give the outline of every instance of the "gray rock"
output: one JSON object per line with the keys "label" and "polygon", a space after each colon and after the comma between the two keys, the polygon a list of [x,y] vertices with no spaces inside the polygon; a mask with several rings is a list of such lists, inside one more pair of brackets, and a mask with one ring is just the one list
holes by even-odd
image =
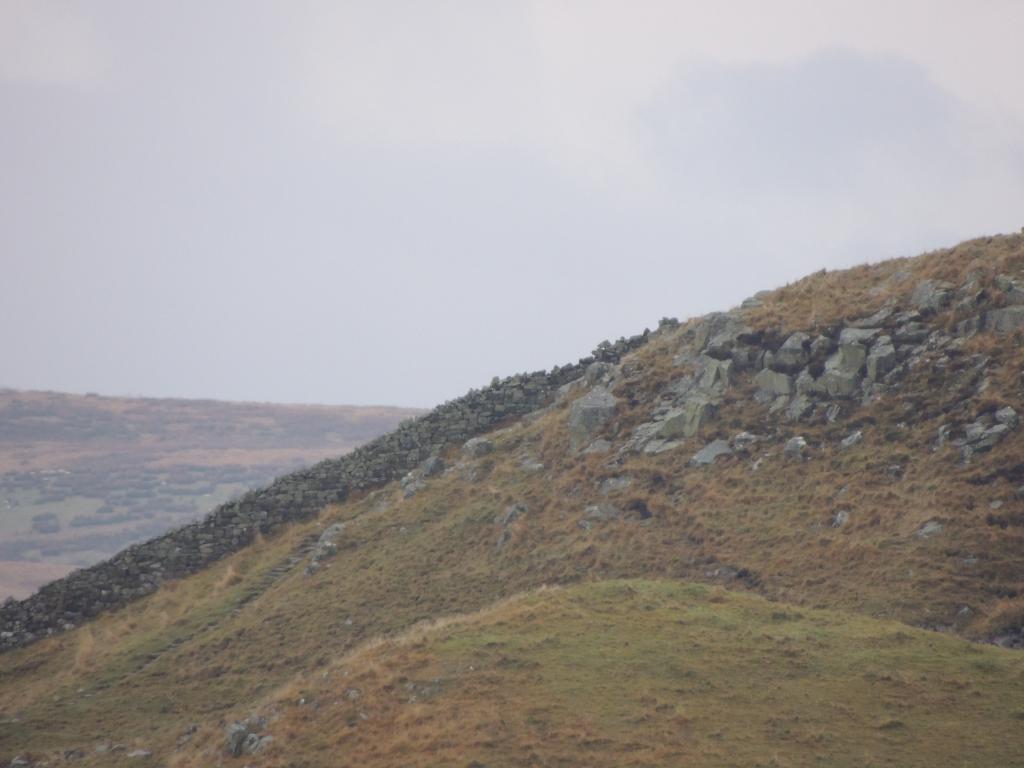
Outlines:
{"label": "gray rock", "polygon": [[998,275],[995,280],[996,287],[1003,292],[1006,302],[1011,305],[1024,304],[1024,282],[1018,280],[1008,275]]}
{"label": "gray rock", "polygon": [[632,478],[625,476],[615,476],[607,478],[600,483],[598,487],[599,491],[605,495],[628,488],[632,483]]}
{"label": "gray rock", "polygon": [[321,534],[311,554],[310,561],[305,570],[306,575],[311,575],[321,568],[322,562],[336,555],[338,550],[337,541],[345,530],[345,523],[339,522],[327,527]]}
{"label": "gray rock", "polygon": [[804,451],[807,446],[806,439],[802,436],[796,436],[787,441],[783,450],[784,456],[789,459],[796,460],[804,459]]}
{"label": "gray rock", "polygon": [[810,347],[810,361],[813,363],[823,363],[836,350],[837,346],[836,342],[827,336],[820,335],[815,338]]}
{"label": "gray rock", "polygon": [[895,311],[892,307],[884,307],[869,317],[850,322],[850,326],[856,328],[876,328],[885,324],[893,315]]}
{"label": "gray rock", "polygon": [[420,468],[423,477],[431,477],[439,475],[446,469],[444,461],[438,456],[434,455],[424,461]]}
{"label": "gray rock", "polygon": [[466,441],[462,447],[462,451],[464,455],[470,458],[480,458],[492,452],[494,447],[492,442],[488,439],[484,437],[475,437]]}
{"label": "gray rock", "polygon": [[789,396],[796,390],[791,376],[765,367],[753,378],[760,399],[765,401],[774,399],[780,396]]}
{"label": "gray rock", "polygon": [[925,324],[920,322],[912,321],[899,326],[892,336],[894,341],[899,344],[918,344],[924,341],[929,336],[931,329]]}
{"label": "gray rock", "polygon": [[921,311],[939,311],[949,304],[953,297],[952,286],[944,282],[930,279],[921,281],[914,289],[910,297],[910,304]]}
{"label": "gray rock", "polygon": [[838,510],[832,518],[831,525],[832,528],[841,528],[849,519],[849,510]]}
{"label": "gray rock", "polygon": [[712,464],[721,456],[728,456],[732,454],[732,450],[727,441],[721,439],[717,439],[708,444],[694,455],[689,462],[691,466],[704,466]]}
{"label": "gray rock", "polygon": [[884,337],[873,345],[866,360],[867,378],[873,382],[877,381],[894,369],[897,363],[897,356],[895,347],[888,341],[888,337]]}
{"label": "gray rock", "polygon": [[1011,406],[1007,406],[996,411],[994,415],[996,420],[1000,424],[1004,425],[1011,430],[1016,429],[1020,422],[1020,419],[1016,411]]}
{"label": "gray rock", "polygon": [[801,332],[797,332],[789,336],[772,358],[771,367],[776,371],[784,373],[796,373],[808,363],[810,359],[811,338],[809,334]]}
{"label": "gray rock", "polygon": [[1024,306],[1012,306],[988,311],[985,315],[985,328],[999,334],[1010,334],[1024,327]]}
{"label": "gray rock", "polygon": [[882,329],[878,328],[845,328],[841,331],[839,341],[840,345],[847,344],[868,344],[876,338],[880,334]]}
{"label": "gray rock", "polygon": [[812,395],[822,395],[827,394],[827,390],[825,382],[820,379],[816,379],[811,373],[809,369],[805,368],[799,374],[796,378],[794,383],[797,393]]}
{"label": "gray rock", "polygon": [[838,351],[826,361],[825,371],[821,377],[829,395],[833,397],[850,397],[858,391],[866,358],[866,350],[861,344],[840,344]]}
{"label": "gray rock", "polygon": [[928,539],[940,533],[944,530],[943,524],[933,520],[927,522],[919,529],[915,532],[915,536],[920,539]]}
{"label": "gray rock", "polygon": [[857,430],[841,441],[840,444],[843,449],[847,449],[852,447],[861,442],[863,438],[863,433],[861,430]]}
{"label": "gray rock", "polygon": [[575,400],[570,407],[568,423],[571,447],[576,450],[589,443],[604,426],[615,414],[618,400],[604,387],[596,387],[589,392]]}
{"label": "gray rock", "polygon": [[800,421],[806,418],[812,414],[815,406],[815,401],[805,394],[801,393],[794,396],[790,401],[786,410],[786,416],[789,421]]}
{"label": "gray rock", "polygon": [[722,393],[732,384],[732,371],[734,364],[732,359],[720,360],[703,354],[698,361],[698,370],[696,380],[696,386],[700,389],[710,393]]}
{"label": "gray rock", "polygon": [[584,518],[589,520],[602,521],[619,518],[622,513],[617,507],[609,503],[606,502],[588,506],[584,509]]}
{"label": "gray rock", "polygon": [[713,418],[717,408],[711,401],[698,397],[693,397],[686,401],[681,407],[671,410],[660,423],[653,435],[664,440],[671,440],[679,438],[687,438],[695,436],[705,424]]}
{"label": "gray rock", "polygon": [[584,380],[587,385],[592,386],[599,384],[607,384],[614,378],[618,371],[618,366],[607,362],[594,362],[587,367],[584,377]]}
{"label": "gray rock", "polygon": [[136,749],[127,753],[127,758],[149,758],[153,755],[152,751],[144,749]]}

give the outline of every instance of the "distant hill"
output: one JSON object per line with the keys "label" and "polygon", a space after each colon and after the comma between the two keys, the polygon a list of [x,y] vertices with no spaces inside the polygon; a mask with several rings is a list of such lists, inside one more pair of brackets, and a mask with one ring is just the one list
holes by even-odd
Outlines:
{"label": "distant hill", "polygon": [[389,430],[420,411],[402,408],[234,403],[209,400],[126,398],[0,389],[0,600],[7,596],[24,597],[44,583],[109,556],[126,546],[202,516],[218,503],[287,472],[345,452]]}
{"label": "distant hill", "polygon": [[813,276],[752,297],[733,309],[687,320],[663,319],[656,330],[599,346],[576,364],[496,380],[338,458],[295,473],[218,508],[200,522],[135,547],[0,608],[0,757],[23,767],[77,760],[83,765],[251,766],[257,768],[360,766],[919,766],[1024,767],[1024,235],[979,238],[945,250]]}

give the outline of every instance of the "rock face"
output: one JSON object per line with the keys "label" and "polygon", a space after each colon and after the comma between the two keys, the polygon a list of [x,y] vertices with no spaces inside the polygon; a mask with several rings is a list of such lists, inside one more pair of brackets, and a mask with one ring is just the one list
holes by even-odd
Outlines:
{"label": "rock face", "polygon": [[578,450],[591,441],[610,419],[614,416],[617,405],[617,400],[605,387],[596,387],[573,402],[570,408],[568,423],[571,445],[574,450]]}
{"label": "rock face", "polygon": [[257,533],[269,534],[292,522],[311,519],[326,505],[343,501],[350,492],[368,490],[399,479],[439,452],[458,445],[511,419],[536,411],[551,404],[559,387],[583,377],[593,362],[617,363],[621,356],[647,343],[648,333],[611,343],[603,342],[591,356],[567,366],[495,380],[489,386],[448,402],[345,455],[282,477],[267,487],[246,494],[215,509],[206,518],[127,549],[107,561],[73,573],[46,586],[24,601],[6,601],[0,608],[0,652],[67,629],[88,618],[154,592],[164,580],[184,577],[251,543]]}
{"label": "rock face", "polygon": [[985,328],[1000,334],[1008,334],[1024,328],[1024,306],[1012,306],[988,311],[985,315]]}

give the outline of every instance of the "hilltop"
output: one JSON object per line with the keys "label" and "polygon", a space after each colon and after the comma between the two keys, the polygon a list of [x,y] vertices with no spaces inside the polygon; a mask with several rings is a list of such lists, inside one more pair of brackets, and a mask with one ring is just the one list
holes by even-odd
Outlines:
{"label": "hilltop", "polygon": [[248,489],[265,485],[277,476],[350,450],[422,411],[387,407],[311,406],[172,399],[109,397],[0,389],[0,598],[26,596],[44,583],[108,557],[127,546],[204,515],[219,504]]}
{"label": "hilltop", "polygon": [[[498,381],[334,462],[326,462],[214,513],[206,524],[125,559],[119,611],[74,603],[113,577],[110,568],[1,610],[10,651],[0,656],[0,755],[23,755],[25,764],[73,756],[87,765],[137,764],[146,759],[169,765],[820,765],[1024,765],[1024,659],[1017,648],[1024,644],[1024,343],[1024,236],[983,238],[922,256],[816,275],[752,298],[733,310],[682,322],[666,319],[652,332],[606,345],[574,366]],[[159,564],[153,556],[195,546]]]}

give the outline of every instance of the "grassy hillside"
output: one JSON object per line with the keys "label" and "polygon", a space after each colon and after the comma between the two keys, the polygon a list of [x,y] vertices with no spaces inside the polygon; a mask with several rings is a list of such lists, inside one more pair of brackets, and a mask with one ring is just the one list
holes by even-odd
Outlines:
{"label": "grassy hillside", "polygon": [[[965,462],[960,447],[938,438],[942,426],[984,419],[1009,406],[1024,414],[1022,338],[987,332],[920,342],[899,380],[870,397],[847,400],[836,417],[791,421],[756,399],[752,373],[737,375],[700,431],[660,452],[628,451],[631,438],[687,376],[695,323],[663,327],[648,345],[623,360],[610,387],[619,404],[596,436],[608,442],[602,453],[570,447],[569,413],[594,384],[572,387],[551,407],[489,435],[492,451],[476,455],[454,448],[444,457],[446,471],[355,497],[122,610],[67,633],[0,656],[0,758],[24,753],[47,757],[82,749],[86,765],[138,764],[129,751],[144,748],[169,765],[994,765],[1024,765],[1024,658],[1017,652],[966,641],[1020,636],[1024,614],[1024,429],[1008,430],[997,445]],[[765,337],[785,338],[792,330],[823,328],[871,314],[891,302],[903,305],[924,277],[987,292],[989,306],[1002,306],[1000,275],[1024,276],[1024,237],[975,242],[926,256],[810,278],[759,298],[742,316]],[[223,755],[226,727],[252,714],[271,719],[259,732],[274,737],[262,752],[237,759]],[[311,543],[334,523],[344,523],[334,554],[307,576]],[[927,319],[932,329],[952,329],[975,309],[953,302]],[[729,440],[734,452],[707,466],[691,466],[693,454],[716,438]],[[803,456],[794,458],[785,448],[796,435],[806,440]],[[409,633],[419,622],[463,617]]]}
{"label": "grassy hillside", "polygon": [[122,398],[0,390],[0,597],[25,597],[41,584],[112,555],[124,547],[200,517],[216,505],[298,467],[345,452],[389,430],[419,411],[389,407],[306,406],[165,399]]}

